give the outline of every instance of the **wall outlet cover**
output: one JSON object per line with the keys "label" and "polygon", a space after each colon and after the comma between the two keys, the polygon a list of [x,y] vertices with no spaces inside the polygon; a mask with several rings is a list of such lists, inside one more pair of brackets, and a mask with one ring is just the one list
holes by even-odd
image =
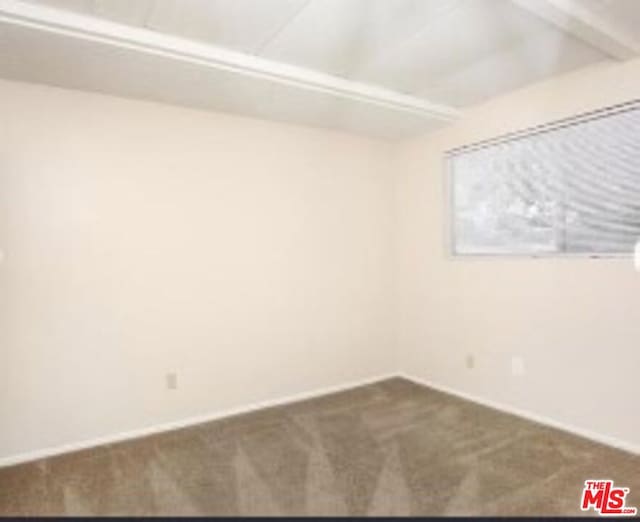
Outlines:
{"label": "wall outlet cover", "polygon": [[470,354],[469,353],[466,357],[465,362],[467,368],[469,369],[473,369],[475,366],[475,360],[474,355]]}
{"label": "wall outlet cover", "polygon": [[517,376],[524,375],[525,371],[525,366],[523,358],[518,356],[513,356],[511,360],[511,367],[512,375]]}
{"label": "wall outlet cover", "polygon": [[171,373],[167,373],[166,376],[166,385],[167,389],[172,390],[178,389],[177,388],[177,374],[173,372]]}

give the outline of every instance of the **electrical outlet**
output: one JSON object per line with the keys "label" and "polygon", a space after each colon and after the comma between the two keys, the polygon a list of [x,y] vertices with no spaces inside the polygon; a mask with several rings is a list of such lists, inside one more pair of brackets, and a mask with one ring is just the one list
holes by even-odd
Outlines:
{"label": "electrical outlet", "polygon": [[173,390],[177,389],[178,385],[177,380],[177,374],[173,372],[166,374],[166,385],[167,389],[172,390]]}
{"label": "electrical outlet", "polygon": [[472,354],[468,354],[466,357],[465,362],[467,370],[468,369],[473,369],[475,366],[475,359],[473,355]]}
{"label": "electrical outlet", "polygon": [[523,358],[518,356],[513,356],[511,360],[511,369],[512,375],[516,376],[520,376],[524,375],[525,371],[525,366]]}

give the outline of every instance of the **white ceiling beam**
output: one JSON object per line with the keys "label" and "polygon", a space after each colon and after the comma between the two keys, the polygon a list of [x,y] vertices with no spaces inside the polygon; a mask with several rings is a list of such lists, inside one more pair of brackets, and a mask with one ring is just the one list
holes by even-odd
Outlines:
{"label": "white ceiling beam", "polygon": [[241,75],[255,77],[305,90],[326,93],[339,98],[348,99],[442,121],[452,121],[460,117],[460,112],[454,108],[373,85],[353,81],[312,70],[290,65],[235,51],[157,32],[142,28],[124,25],[93,17],[68,12],[38,4],[30,4],[16,0],[0,0],[0,21],[3,22],[88,41],[98,42],[139,52],[156,55],[220,70],[228,71]]}
{"label": "white ceiling beam", "polygon": [[618,60],[626,60],[638,56],[640,52],[640,43],[631,35],[607,21],[575,0],[511,0],[518,6],[553,24],[566,32],[600,50]]}

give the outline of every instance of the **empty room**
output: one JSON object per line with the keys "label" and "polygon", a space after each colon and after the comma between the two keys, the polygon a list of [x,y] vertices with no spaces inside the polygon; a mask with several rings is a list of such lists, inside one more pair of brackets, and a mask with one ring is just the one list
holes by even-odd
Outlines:
{"label": "empty room", "polygon": [[316,516],[339,517],[390,516],[635,516],[640,499],[640,0],[0,0],[0,516]]}

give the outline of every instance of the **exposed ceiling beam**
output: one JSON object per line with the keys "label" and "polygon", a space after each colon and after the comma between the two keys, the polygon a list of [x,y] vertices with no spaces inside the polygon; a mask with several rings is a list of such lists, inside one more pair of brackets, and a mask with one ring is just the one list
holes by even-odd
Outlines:
{"label": "exposed ceiling beam", "polygon": [[211,68],[233,72],[240,75],[256,77],[310,91],[321,92],[340,98],[353,100],[442,121],[452,121],[460,117],[460,112],[454,108],[373,85],[353,81],[304,68],[289,65],[255,56],[152,31],[147,29],[124,25],[93,17],[73,13],[37,4],[29,4],[16,0],[0,0],[0,21],[56,34],[60,34],[87,41],[92,41],[144,53],[162,56]]}
{"label": "exposed ceiling beam", "polygon": [[564,31],[600,50],[612,57],[619,60],[626,60],[638,56],[640,52],[640,43],[625,31],[607,21],[575,0],[511,0],[518,6],[555,25]]}

